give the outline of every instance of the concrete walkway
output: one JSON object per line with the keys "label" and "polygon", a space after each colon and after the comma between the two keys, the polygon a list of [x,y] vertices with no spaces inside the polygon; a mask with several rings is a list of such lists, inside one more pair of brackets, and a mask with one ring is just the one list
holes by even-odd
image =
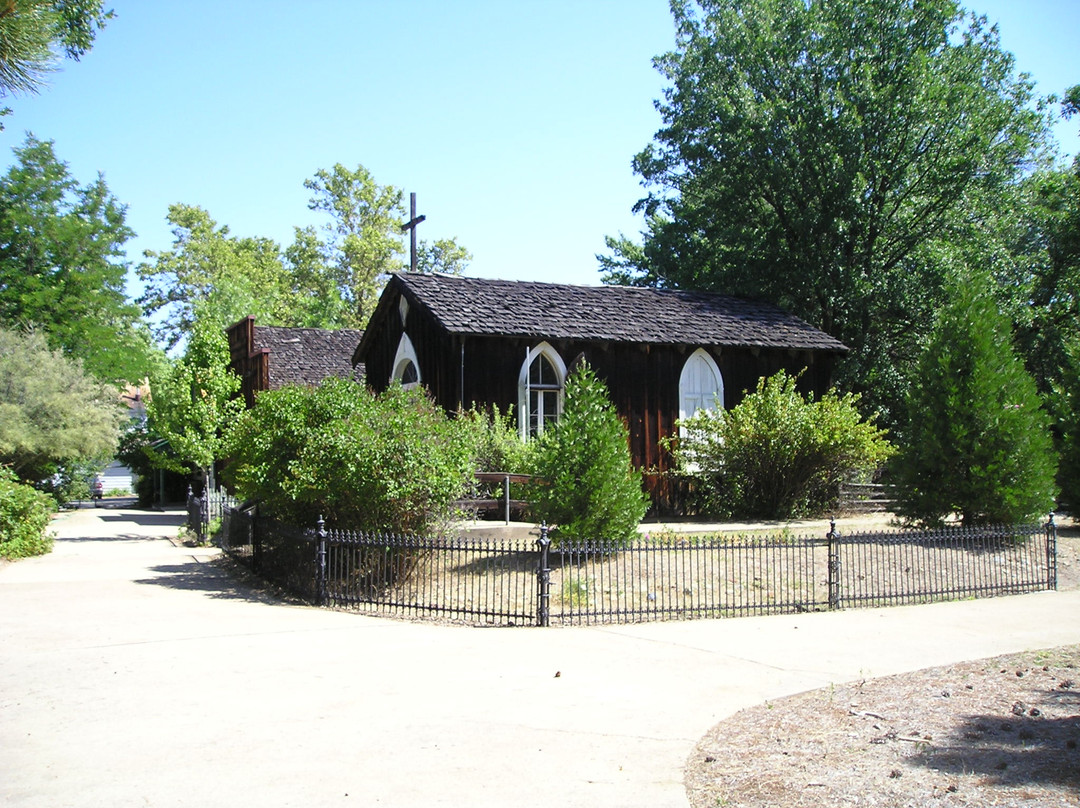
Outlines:
{"label": "concrete walkway", "polygon": [[748,705],[833,683],[1022,650],[1080,642],[1080,591],[879,610],[594,628],[467,629],[381,619],[267,602],[207,562],[211,553],[172,544],[181,515],[104,509],[76,511],[59,518],[57,547],[50,556],[0,566],[0,804],[7,806],[157,806],[576,806],[686,806],[682,768],[695,742],[717,721]]}

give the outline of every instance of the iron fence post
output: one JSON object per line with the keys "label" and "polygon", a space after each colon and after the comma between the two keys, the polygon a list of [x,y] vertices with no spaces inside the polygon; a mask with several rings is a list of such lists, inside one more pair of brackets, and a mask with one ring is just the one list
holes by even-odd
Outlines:
{"label": "iron fence post", "polygon": [[541,627],[548,627],[550,623],[550,579],[549,552],[550,540],[546,523],[542,523],[537,544],[539,551],[539,561],[537,573],[538,583],[537,625]]}
{"label": "iron fence post", "polygon": [[326,566],[327,544],[327,535],[324,518],[320,515],[317,523],[316,540],[316,605],[325,606],[327,601],[327,571]]}
{"label": "iron fence post", "polygon": [[1051,510],[1046,528],[1046,545],[1048,572],[1048,588],[1051,590],[1057,590],[1057,569],[1056,546],[1056,532],[1055,513]]}
{"label": "iron fence post", "polygon": [[839,589],[840,585],[840,562],[837,542],[838,536],[836,532],[835,518],[830,518],[830,529],[827,535],[827,550],[828,558],[827,562],[828,576],[827,582],[828,596],[828,608],[832,610],[839,609],[840,605]]}

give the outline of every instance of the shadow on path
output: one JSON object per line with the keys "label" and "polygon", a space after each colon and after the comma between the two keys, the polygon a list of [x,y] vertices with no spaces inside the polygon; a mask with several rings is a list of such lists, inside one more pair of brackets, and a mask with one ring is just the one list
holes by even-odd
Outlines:
{"label": "shadow on path", "polygon": [[144,513],[133,513],[129,511],[121,515],[101,514],[100,519],[104,522],[131,522],[141,526],[171,526],[180,527],[185,523],[185,514],[157,513],[150,512]]}
{"label": "shadow on path", "polygon": [[181,591],[194,592],[216,599],[240,600],[267,605],[297,604],[303,602],[280,596],[275,592],[262,589],[235,575],[227,561],[218,560],[210,563],[189,562],[180,564],[166,564],[150,567],[148,571],[160,574],[156,577],[136,579],[135,584],[150,585]]}
{"label": "shadow on path", "polygon": [[103,544],[112,543],[142,543],[169,542],[169,536],[153,536],[129,534],[116,534],[108,536],[69,536],[57,537],[54,541],[60,544],[69,543],[99,543]]}

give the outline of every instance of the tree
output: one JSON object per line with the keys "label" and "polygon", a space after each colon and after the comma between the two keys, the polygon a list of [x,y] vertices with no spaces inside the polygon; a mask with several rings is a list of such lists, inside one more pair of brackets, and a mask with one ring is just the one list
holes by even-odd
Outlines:
{"label": "tree", "polygon": [[291,313],[292,325],[307,327],[334,328],[346,328],[353,319],[353,310],[341,291],[347,287],[347,277],[342,276],[340,268],[326,260],[325,249],[314,227],[295,228],[294,242],[284,252],[288,288],[284,291],[285,309]]}
{"label": "tree", "polygon": [[0,8],[0,96],[38,91],[57,64],[57,49],[61,49],[68,57],[77,60],[91,48],[97,32],[114,15],[112,11],[103,11],[103,0],[7,0]]}
{"label": "tree", "polygon": [[200,469],[208,486],[213,488],[213,472],[215,461],[224,458],[224,432],[244,411],[243,399],[235,396],[239,392],[240,380],[230,369],[228,344],[223,332],[212,319],[196,317],[185,354],[181,359],[170,364],[162,374],[151,380],[151,394],[146,413],[161,436],[167,441],[174,456],[158,451],[154,456],[160,467],[183,472],[182,463],[188,463]]}
{"label": "tree", "polygon": [[125,223],[126,208],[110,194],[102,176],[82,187],[69,173],[67,165],[56,158],[53,143],[28,135],[23,146],[14,149],[17,161],[0,180],[0,324],[9,327],[38,327],[46,334],[50,345],[82,361],[86,370],[103,379],[137,381],[147,373],[152,353],[149,334],[137,308],[128,301],[124,289],[126,270],[123,246],[133,234]]}
{"label": "tree", "polygon": [[[348,316],[341,327],[360,328],[365,327],[389,274],[406,269],[404,237],[401,226],[404,215],[401,188],[377,185],[369,171],[360,164],[353,171],[339,163],[329,170],[321,169],[303,185],[312,193],[308,208],[327,214],[331,219],[323,227],[327,239],[320,244],[326,268],[321,276],[335,279],[341,297],[348,309]],[[421,240],[417,247],[418,271],[461,274],[473,256],[452,237],[429,243]],[[297,230],[298,242],[302,231]]]}
{"label": "tree", "polygon": [[611,281],[718,290],[772,301],[803,317],[853,348],[843,372],[847,388],[866,393],[869,404],[887,407],[896,402],[874,400],[878,380],[907,369],[926,314],[940,300],[944,272],[932,240],[963,208],[972,189],[1013,181],[1047,136],[1046,117],[1031,107],[1031,82],[1014,74],[1013,62],[984,18],[968,17],[953,0],[839,0],[827,3],[781,0],[674,0],[678,47],[655,62],[671,84],[658,106],[665,125],[633,163],[651,193],[637,205],[649,217],[641,246],[624,237],[607,239],[612,254],[600,259]]}
{"label": "tree", "polygon": [[278,245],[270,239],[231,236],[227,226],[219,226],[206,210],[196,206],[175,204],[170,206],[167,220],[174,228],[173,250],[160,252],[146,250],[145,261],[137,267],[138,277],[147,283],[139,302],[149,317],[161,317],[154,331],[168,349],[175,348],[194,328],[199,316],[221,329],[251,314],[267,325],[293,325],[281,316],[289,307],[284,299],[287,277]]}
{"label": "tree", "polygon": [[965,524],[1012,523],[1047,512],[1053,507],[1056,460],[1049,432],[1049,420],[1042,408],[1035,384],[1013,349],[1010,322],[999,310],[986,277],[962,277],[952,285],[952,299],[939,315],[919,367],[919,383],[909,391],[909,427],[894,469],[898,488],[898,513],[913,521],[935,524],[956,513]]}
{"label": "tree", "polygon": [[337,162],[331,170],[319,169],[313,178],[304,182],[304,187],[312,192],[308,208],[329,214],[330,220],[324,227],[327,238],[325,244],[327,262],[335,268],[337,276],[344,285],[341,290],[351,309],[349,328],[363,328],[373,310],[379,293],[388,275],[403,268],[401,257],[404,253],[400,227],[404,213],[401,190],[392,186],[379,186],[362,164],[351,170]]}
{"label": "tree", "polygon": [[563,413],[554,427],[547,428],[537,440],[534,457],[534,473],[545,482],[530,488],[530,502],[538,518],[556,525],[552,536],[562,542],[593,542],[614,547],[628,544],[637,536],[637,527],[647,508],[648,500],[642,490],[640,472],[632,467],[627,430],[611,403],[607,388],[587,363],[582,362],[567,379]]}
{"label": "tree", "polygon": [[417,267],[419,272],[428,273],[438,273],[457,275],[462,275],[467,267],[473,256],[466,248],[460,245],[453,239],[438,239],[430,243],[422,241],[418,244],[417,253]]}
{"label": "tree", "polygon": [[37,483],[55,473],[61,466],[107,459],[115,449],[124,415],[117,390],[86,373],[79,361],[49,348],[42,333],[23,333],[0,329],[0,464],[8,465],[24,480]]}

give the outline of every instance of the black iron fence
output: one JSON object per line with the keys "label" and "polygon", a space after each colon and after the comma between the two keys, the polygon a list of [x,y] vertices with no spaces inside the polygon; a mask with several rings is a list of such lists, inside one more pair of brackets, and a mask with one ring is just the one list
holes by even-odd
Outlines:
{"label": "black iron fence", "polygon": [[187,517],[187,526],[194,533],[200,542],[206,541],[216,526],[223,518],[226,512],[231,508],[235,508],[238,503],[231,495],[224,491],[204,491],[200,496],[196,496],[189,485],[186,499]]}
{"label": "black iron fence", "polygon": [[453,538],[422,538],[324,529],[321,524],[307,530],[292,529],[249,511],[229,510],[222,523],[221,544],[228,553],[264,577],[317,604],[363,612],[442,618],[478,624],[512,625],[590,624],[786,613],[1003,595],[1056,589],[1056,529],[1052,517],[1046,524],[1006,528],[956,528],[928,531],[889,530],[840,535],[833,529],[824,537],[797,537],[786,535],[693,537],[667,533],[645,536],[632,546],[614,549],[604,545],[554,546],[543,528],[537,540],[494,541]]}

